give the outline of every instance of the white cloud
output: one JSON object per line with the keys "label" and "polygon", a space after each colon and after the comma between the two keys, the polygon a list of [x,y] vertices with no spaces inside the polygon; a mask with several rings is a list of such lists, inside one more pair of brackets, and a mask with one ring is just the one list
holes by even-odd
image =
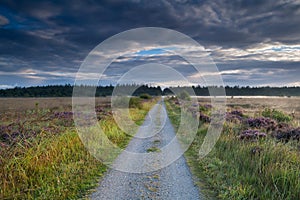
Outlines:
{"label": "white cloud", "polygon": [[296,62],[300,62],[300,44],[291,45],[287,45],[282,43],[277,42],[275,43],[260,43],[244,49],[234,48],[222,48],[214,46],[215,47],[209,47],[209,49],[212,53],[215,60],[219,62],[223,62],[236,60],[241,61],[245,60],[254,61],[273,61]]}
{"label": "white cloud", "polygon": [[212,76],[229,75],[250,75],[258,72],[258,69],[235,69],[233,70],[225,70],[217,72],[201,72],[190,75],[189,78],[199,78],[207,76]]}
{"label": "white cloud", "polygon": [[297,82],[293,82],[285,84],[290,87],[291,87],[295,86],[300,87],[300,82],[299,81]]}
{"label": "white cloud", "polygon": [[0,83],[0,89],[7,89],[16,87],[18,85],[9,85],[3,84],[1,85]]}
{"label": "white cloud", "polygon": [[187,86],[195,86],[199,84],[197,84],[189,83],[188,81],[180,80],[175,80],[173,81],[159,81],[151,83],[152,86],[161,86],[163,89],[169,87],[171,87],[184,86],[182,85]]}

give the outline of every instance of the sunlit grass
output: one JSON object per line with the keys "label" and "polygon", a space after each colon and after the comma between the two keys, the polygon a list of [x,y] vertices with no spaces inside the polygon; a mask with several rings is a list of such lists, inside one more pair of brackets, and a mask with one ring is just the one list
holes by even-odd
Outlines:
{"label": "sunlit grass", "polygon": [[[12,146],[5,146],[5,151],[1,148],[0,163],[0,199],[77,199],[86,196],[89,190],[97,186],[99,179],[107,169],[107,167],[91,155],[85,148],[77,133],[73,127],[61,128],[57,126],[64,126],[63,122],[53,125],[54,121],[35,123],[39,131],[38,135],[26,140],[21,140]],[[111,115],[101,116],[100,124],[105,134],[110,141],[124,149],[130,140],[131,136],[123,132],[116,124]],[[149,110],[156,102],[148,100],[142,103],[142,109],[131,108],[130,113],[133,119],[137,123],[141,123]],[[61,130],[63,132],[47,132],[48,129],[41,128],[37,126],[46,126]]]}
{"label": "sunlit grass", "polygon": [[26,149],[19,146],[14,149],[15,152],[12,157],[8,158],[2,157],[0,180],[1,188],[1,198],[24,199],[33,199],[37,198],[42,199],[62,199],[79,197],[82,193],[84,191],[92,187],[95,183],[97,176],[100,176],[106,170],[105,166],[91,156],[85,149],[75,131],[67,131],[60,135],[34,141],[35,143],[32,148]]}

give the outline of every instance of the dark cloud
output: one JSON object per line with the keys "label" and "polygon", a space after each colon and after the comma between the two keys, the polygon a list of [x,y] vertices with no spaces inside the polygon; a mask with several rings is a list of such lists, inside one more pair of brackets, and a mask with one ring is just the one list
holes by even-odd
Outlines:
{"label": "dark cloud", "polygon": [[1,15],[0,16],[0,26],[3,26],[9,24],[9,20],[5,17]]}
{"label": "dark cloud", "polygon": [[[41,72],[64,72],[73,73],[77,71],[81,62],[89,52],[98,44],[107,38],[122,31],[134,28],[150,26],[174,29],[190,36],[208,48],[216,47],[214,54],[221,64],[217,65],[222,70],[227,70],[243,68],[252,69],[258,68],[268,70],[271,66],[275,69],[281,69],[296,70],[294,76],[299,74],[299,62],[283,60],[277,62],[263,61],[259,62],[254,56],[260,56],[261,52],[236,56],[228,60],[229,54],[219,53],[218,49],[227,49],[246,50],[257,45],[279,43],[289,45],[295,45],[300,44],[300,1],[287,0],[271,1],[240,1],[210,1],[206,0],[200,1],[169,1],[165,0],[157,1],[145,1],[141,0],[123,1],[114,0],[100,1],[89,0],[85,1],[76,0],[72,1],[23,1],[5,0],[0,2],[0,72],[18,72],[31,69]],[[47,82],[54,83],[63,82],[62,76],[49,75]],[[12,78],[2,79],[1,85],[14,85]],[[237,75],[229,75],[224,79],[229,83],[236,82],[232,79]],[[175,58],[158,56],[157,59],[165,62]],[[271,83],[273,78],[265,77],[265,81],[260,82]],[[285,77],[297,82],[290,74],[286,74]],[[41,83],[45,83],[46,75],[41,75]],[[248,76],[250,85],[253,77]],[[66,82],[72,80],[66,76]],[[281,79],[279,84],[285,82]],[[127,61],[123,64],[129,65]]]}

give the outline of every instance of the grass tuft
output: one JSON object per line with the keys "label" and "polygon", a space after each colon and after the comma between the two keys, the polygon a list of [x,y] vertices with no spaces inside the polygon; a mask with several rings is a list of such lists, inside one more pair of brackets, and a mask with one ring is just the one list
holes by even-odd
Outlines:
{"label": "grass tuft", "polygon": [[148,153],[153,152],[161,152],[161,150],[157,147],[154,146],[147,149],[147,151]]}

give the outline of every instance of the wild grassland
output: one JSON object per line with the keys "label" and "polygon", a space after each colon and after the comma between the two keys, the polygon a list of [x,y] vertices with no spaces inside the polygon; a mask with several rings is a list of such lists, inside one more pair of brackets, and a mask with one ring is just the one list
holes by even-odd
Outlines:
{"label": "wild grassland", "polygon": [[[213,150],[204,159],[198,159],[198,152],[205,136],[208,127],[208,123],[202,120],[195,138],[192,144],[185,155],[190,166],[193,172],[199,179],[199,183],[203,190],[211,196],[220,199],[300,199],[300,144],[297,139],[279,140],[273,135],[280,130],[278,121],[283,120],[291,126],[299,126],[297,117],[289,120],[290,113],[275,110],[272,116],[272,110],[264,109],[248,112],[242,106],[241,100],[239,100],[240,105],[234,106],[232,104],[228,110],[228,118],[225,123],[223,132]],[[267,127],[250,127],[244,123],[249,118],[256,117],[262,121],[262,114],[272,117],[271,122],[275,121],[277,127],[270,131]],[[179,126],[179,107],[172,101],[166,102],[169,116],[175,128]],[[241,134],[247,129],[257,129],[262,132],[266,132],[266,136],[260,138],[252,135],[241,140]],[[231,115],[230,111],[235,111],[238,107],[242,111],[241,122]],[[200,108],[200,112],[204,115],[209,113],[205,111],[203,102]],[[232,112],[237,115],[240,112]],[[251,111],[251,107],[246,109]]]}
{"label": "wild grassland", "polygon": [[[30,103],[29,101],[22,102],[20,99],[11,99],[11,102],[6,102],[12,107],[12,102],[23,108],[19,110],[5,109],[1,112],[0,155],[0,199],[77,199],[85,196],[90,189],[94,188],[107,168],[106,166],[96,159],[86,150],[79,137],[75,129],[72,116],[71,107],[69,99],[64,98],[61,104],[55,104],[60,100],[56,98],[53,104],[50,99],[36,99]],[[96,113],[102,128],[109,139],[114,143],[121,147],[125,147],[130,140],[130,136],[121,131],[113,119],[107,100],[96,100]],[[130,113],[131,117],[137,124],[141,122],[156,100],[140,100],[140,108],[130,108]],[[27,105],[29,109],[24,109]]]}
{"label": "wild grassland", "polygon": [[85,149],[75,131],[67,131],[59,135],[48,138],[37,138],[32,141],[32,147],[28,148],[22,147],[20,143],[10,151],[10,157],[4,154],[1,159],[1,199],[63,199],[80,197],[85,191],[93,186],[96,182],[96,178],[102,175],[106,168],[98,161],[91,156]]}

